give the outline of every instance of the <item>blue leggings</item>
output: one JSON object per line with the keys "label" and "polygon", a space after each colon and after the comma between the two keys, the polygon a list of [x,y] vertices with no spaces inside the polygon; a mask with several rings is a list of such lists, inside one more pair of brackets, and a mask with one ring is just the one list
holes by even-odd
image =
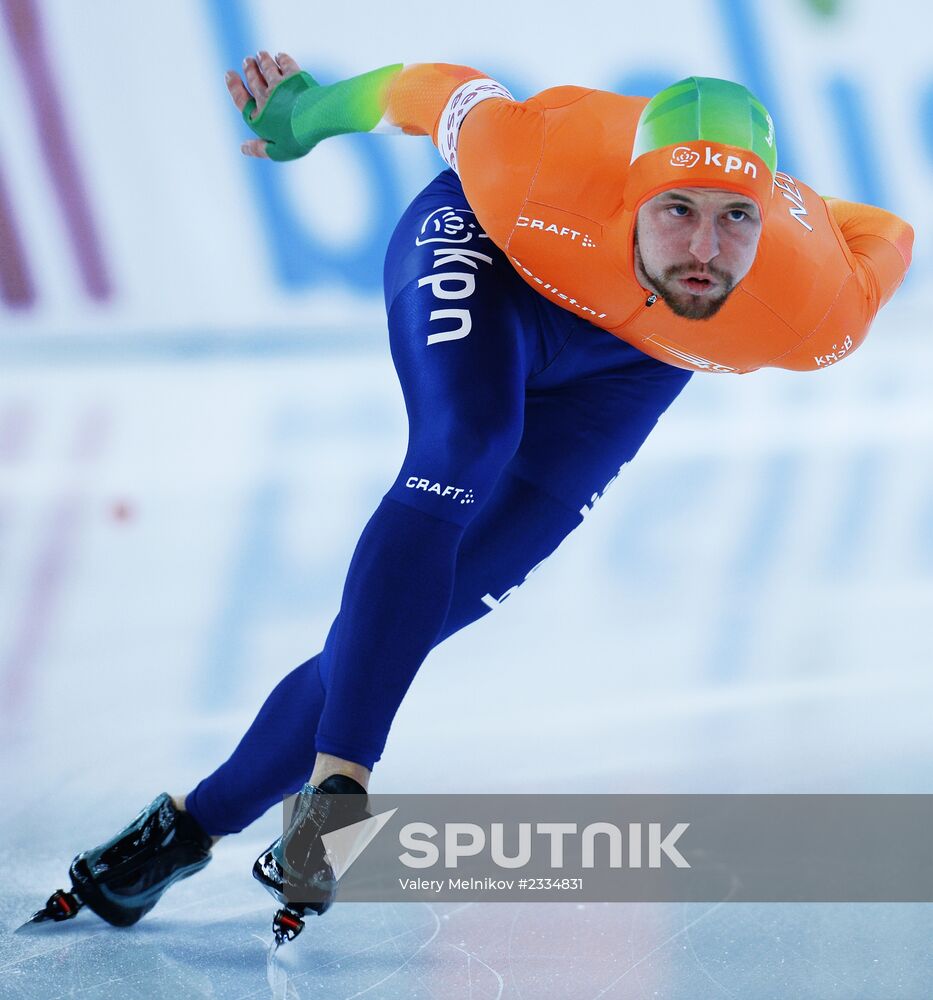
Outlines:
{"label": "blue leggings", "polygon": [[423,660],[435,645],[496,607],[581,522],[591,504],[632,457],[689,378],[689,372],[660,363],[553,302],[524,282],[483,232],[466,201],[456,175],[446,170],[421,192],[400,220],[386,254],[385,289],[391,350],[409,418],[409,446],[398,476],[363,530],[351,561],[338,614],[321,652],[292,671],[275,688],[229,759],[188,794],[187,807],[210,835],[237,832],[306,781],[318,751],[372,766],[381,756],[394,715]]}

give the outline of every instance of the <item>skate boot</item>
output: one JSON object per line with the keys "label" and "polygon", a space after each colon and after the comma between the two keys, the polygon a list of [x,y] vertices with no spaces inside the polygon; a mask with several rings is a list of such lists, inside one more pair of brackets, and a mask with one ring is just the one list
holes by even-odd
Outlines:
{"label": "skate boot", "polygon": [[334,903],[339,872],[335,872],[321,836],[368,818],[366,790],[354,780],[344,775],[333,775],[316,787],[306,783],[299,792],[288,828],[256,861],[253,867],[253,875],[282,905],[273,918],[273,930],[277,946],[293,939],[304,927],[303,917],[309,912],[323,914]]}
{"label": "skate boot", "polygon": [[78,855],[71,864],[69,872],[72,884],[70,891],[58,890],[27,924],[71,919],[84,904],[114,926],[131,926],[151,909],[171,884],[198,871],[210,861],[211,839],[187,812],[177,810],[168,794],[163,793],[142,810],[132,822],[108,842]]}

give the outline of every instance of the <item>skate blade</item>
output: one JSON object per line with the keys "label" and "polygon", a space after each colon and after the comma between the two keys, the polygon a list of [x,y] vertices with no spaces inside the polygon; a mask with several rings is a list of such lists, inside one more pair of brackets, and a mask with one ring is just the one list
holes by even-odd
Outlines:
{"label": "skate blade", "polygon": [[82,901],[72,892],[57,890],[49,899],[43,908],[35,912],[26,922],[15,929],[14,934],[31,932],[43,924],[54,923],[61,923],[72,920],[83,906]]}
{"label": "skate blade", "polygon": [[56,921],[43,910],[38,911],[24,923],[17,927],[13,932],[15,934],[32,934],[45,933],[47,928],[53,925],[62,923],[62,921]]}
{"label": "skate blade", "polygon": [[39,932],[40,925],[48,922],[52,922],[49,918],[43,915],[45,911],[39,911],[24,923],[14,929],[13,934],[30,934]]}

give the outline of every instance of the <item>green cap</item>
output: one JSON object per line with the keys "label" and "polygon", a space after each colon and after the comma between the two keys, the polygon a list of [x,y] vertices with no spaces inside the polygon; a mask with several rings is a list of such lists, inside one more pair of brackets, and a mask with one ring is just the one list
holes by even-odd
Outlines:
{"label": "green cap", "polygon": [[662,90],[652,98],[643,110],[638,122],[632,156],[633,160],[644,153],[685,142],[704,141],[728,145],[753,152],[764,162],[773,176],[778,164],[773,122],[766,109],[748,89],[736,83],[715,78],[689,77]]}

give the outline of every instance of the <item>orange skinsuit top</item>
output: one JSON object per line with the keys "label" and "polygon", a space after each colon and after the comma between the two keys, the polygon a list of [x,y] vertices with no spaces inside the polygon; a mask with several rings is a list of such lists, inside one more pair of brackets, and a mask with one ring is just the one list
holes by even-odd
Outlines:
{"label": "orange skinsuit top", "polygon": [[[893,295],[909,267],[913,234],[910,225],[883,209],[820,196],[800,181],[778,171],[774,180],[762,161],[750,151],[700,142],[644,154],[631,162],[636,125],[647,100],[572,86],[554,87],[523,102],[514,101],[502,87],[471,68],[444,64],[406,66],[388,89],[385,123],[411,134],[430,134],[448,163],[457,171],[470,204],[490,237],[505,253],[519,274],[543,295],[659,360],[683,368],[701,371],[745,373],[764,367],[811,371],[838,362],[861,344],[877,311]],[[704,321],[680,318],[636,279],[633,249],[635,218],[641,204],[664,189],[693,186],[739,190],[755,198],[761,208],[762,232],[755,262],[715,316]]]}

